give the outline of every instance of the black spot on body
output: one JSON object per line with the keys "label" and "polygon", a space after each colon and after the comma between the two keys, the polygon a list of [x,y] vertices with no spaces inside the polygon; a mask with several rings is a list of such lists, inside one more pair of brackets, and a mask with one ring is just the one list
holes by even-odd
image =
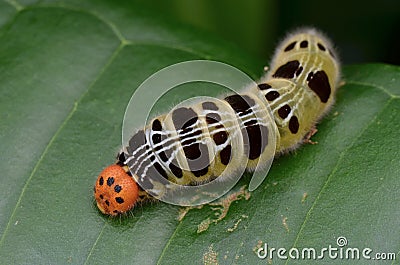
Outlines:
{"label": "black spot on body", "polygon": [[266,83],[260,83],[262,84],[258,84],[258,88],[261,90],[265,90],[271,88],[271,85],[270,85]]}
{"label": "black spot on body", "polygon": [[140,183],[143,187],[144,181],[145,183],[144,188],[146,189],[150,189],[154,186],[153,185],[150,180],[150,179],[154,180],[154,179],[163,184],[167,184],[169,182],[167,181],[168,177],[167,174],[163,168],[158,162],[154,162],[154,164],[149,164],[147,170],[146,175]]}
{"label": "black spot on body", "polygon": [[162,166],[157,162],[152,166],[154,166],[158,173],[160,173],[160,175],[166,179],[168,179],[168,176],[166,172]]}
{"label": "black spot on body", "polygon": [[109,177],[107,180],[107,184],[108,186],[112,186],[115,180],[114,177]]}
{"label": "black spot on body", "polygon": [[227,165],[229,164],[231,157],[231,145],[227,145],[222,151],[221,149],[220,155],[220,159],[222,164],[226,166]]}
{"label": "black spot on body", "polygon": [[110,204],[108,200],[105,200],[106,205],[109,206],[110,206]]}
{"label": "black spot on body", "polygon": [[228,138],[228,133],[225,131],[221,131],[213,135],[213,139],[214,141],[217,145],[220,145],[226,142]]}
{"label": "black spot on body", "polygon": [[298,132],[299,126],[298,118],[296,116],[292,116],[290,119],[289,124],[289,130],[290,130],[292,134],[296,134]]}
{"label": "black spot on body", "polygon": [[290,61],[285,64],[280,66],[273,75],[273,77],[277,78],[281,78],[290,79],[294,77],[300,66],[300,65],[299,61],[295,60],[294,61]]}
{"label": "black spot on body", "polygon": [[302,74],[303,69],[304,68],[300,66],[297,70],[295,74],[296,76],[300,76],[301,72]]}
{"label": "black spot on body", "polygon": [[305,40],[301,42],[300,45],[301,48],[307,48],[308,46],[308,41]]}
{"label": "black spot on body", "polygon": [[168,160],[168,158],[165,152],[163,151],[162,150],[159,154],[160,157],[163,162],[169,161]]}
{"label": "black spot on body", "polygon": [[325,71],[319,71],[314,74],[309,73],[309,78],[307,78],[308,84],[308,85],[317,95],[320,98],[321,102],[326,103],[329,99],[331,92],[331,88],[329,82],[328,76],[326,75]]}
{"label": "black spot on body", "polygon": [[176,159],[172,159],[174,160],[169,164],[169,168],[174,175],[178,178],[182,178],[183,177],[183,173],[181,168],[178,165],[178,163]]}
{"label": "black spot on body", "polygon": [[120,204],[124,203],[124,199],[121,197],[117,197],[116,196],[115,201]]}
{"label": "black spot on body", "polygon": [[117,164],[121,166],[123,166],[125,161],[126,161],[126,157],[124,152],[121,152],[118,156],[118,162]]}
{"label": "black spot on body", "polygon": [[139,179],[140,183],[139,187],[142,191],[143,189],[145,190],[149,190],[154,188],[154,186],[151,182],[149,177],[144,177],[143,179]]}
{"label": "black spot on body", "polygon": [[207,174],[208,170],[208,167],[205,167],[205,168],[198,170],[191,170],[191,171],[196,177],[200,177],[206,174]]}
{"label": "black spot on body", "polygon": [[217,122],[221,121],[221,116],[216,113],[208,113],[206,116],[206,121],[208,125],[212,124],[219,123]]}
{"label": "black spot on body", "polygon": [[190,171],[195,171],[201,169],[203,169],[209,165],[209,154],[208,149],[206,144],[198,143],[188,147],[184,147],[183,149],[190,169],[192,170]]}
{"label": "black spot on body", "polygon": [[253,119],[250,120],[245,122],[244,125],[245,126],[247,127],[253,125],[257,124],[257,120]]}
{"label": "black spot on body", "polygon": [[206,110],[216,110],[214,111],[218,110],[218,108],[216,104],[212,102],[210,102],[206,101],[208,102],[203,102],[202,105],[203,109]]}
{"label": "black spot on body", "polygon": [[268,101],[273,101],[279,97],[280,96],[279,92],[275,91],[271,91],[269,92],[265,95],[265,96]]}
{"label": "black spot on body", "polygon": [[153,155],[150,156],[150,161],[154,161],[155,160],[155,156]]}
{"label": "black spot on body", "polygon": [[249,113],[250,111],[251,113],[251,106],[249,105],[254,105],[255,103],[255,101],[249,97],[247,96],[233,95],[225,98],[225,100],[229,103],[236,113],[238,113],[244,115]]}
{"label": "black spot on body", "polygon": [[145,135],[143,130],[139,130],[129,141],[129,145],[127,148],[128,154],[131,154],[146,143],[146,140]]}
{"label": "black spot on body", "polygon": [[291,43],[283,50],[286,52],[292,50],[295,46],[297,42],[296,41]]}
{"label": "black spot on body", "polygon": [[102,195],[100,195],[100,199],[103,199],[105,197]]}
{"label": "black spot on body", "polygon": [[172,111],[172,118],[174,125],[177,130],[184,129],[189,127],[196,123],[198,119],[197,113],[190,108],[186,108],[182,107],[183,108],[178,108]]}
{"label": "black spot on body", "polygon": [[162,126],[160,120],[156,119],[155,119],[152,124],[152,130],[155,131],[160,131],[162,130]]}
{"label": "black spot on body", "polygon": [[291,110],[290,106],[287,104],[278,109],[278,113],[281,118],[284,119],[288,116]]}
{"label": "black spot on body", "polygon": [[161,142],[161,134],[153,134],[152,136],[152,140],[154,144],[157,144]]}
{"label": "black spot on body", "polygon": [[318,43],[317,45],[318,47],[321,51],[325,51],[326,49],[322,44]]}
{"label": "black spot on body", "polygon": [[104,178],[102,177],[101,176],[99,180],[99,184],[101,187],[104,183]]}
{"label": "black spot on body", "polygon": [[307,75],[307,81],[310,81],[312,78],[314,74],[315,73],[311,72]]}
{"label": "black spot on body", "polygon": [[[196,136],[198,136],[202,134],[202,130],[200,129],[198,129],[194,131],[192,130],[194,129],[190,129],[190,130],[186,132],[187,131],[182,131],[181,135],[182,134],[183,134],[188,133],[185,135],[181,137],[180,136],[181,142],[181,144],[184,146],[189,145],[195,142],[196,142]],[[190,133],[187,132],[193,131],[194,132]]]}
{"label": "black spot on body", "polygon": [[122,187],[119,185],[115,185],[114,187],[114,191],[118,193],[122,190]]}
{"label": "black spot on body", "polygon": [[244,132],[242,128],[242,131],[245,149],[245,153],[247,154],[249,159],[253,160],[259,157],[264,150],[266,146],[268,143],[268,128],[264,126],[260,125],[254,125],[249,127],[245,127],[245,131]]}

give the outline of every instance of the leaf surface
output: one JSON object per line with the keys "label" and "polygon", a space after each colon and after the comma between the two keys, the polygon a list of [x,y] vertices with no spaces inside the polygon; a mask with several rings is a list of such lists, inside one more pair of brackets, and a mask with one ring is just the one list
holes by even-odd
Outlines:
{"label": "leaf surface", "polygon": [[[337,102],[328,116],[322,120],[313,139],[317,145],[305,145],[295,152],[276,159],[268,176],[260,188],[250,194],[243,189],[250,179],[246,175],[221,205],[207,205],[199,209],[190,209],[181,220],[182,208],[161,203],[150,204],[136,209],[133,216],[109,219],[99,214],[93,202],[92,188],[97,175],[105,166],[113,162],[121,140],[121,127],[125,108],[135,88],[154,72],[174,63],[195,59],[213,59],[234,65],[255,78],[261,74],[263,62],[247,55],[231,45],[202,33],[198,33],[152,15],[127,4],[114,4],[110,1],[83,1],[59,2],[7,1],[0,4],[0,142],[1,161],[0,218],[0,259],[2,264],[108,264],[117,263],[140,264],[202,264],[206,261],[216,261],[220,264],[253,264],[260,262],[255,251],[265,243],[274,248],[313,247],[319,249],[330,244],[335,246],[338,236],[346,236],[349,247],[371,247],[374,251],[400,253],[400,190],[399,165],[400,67],[376,64],[345,67],[343,72],[345,83],[337,93]],[[297,260],[279,260],[275,255],[274,264],[308,263]],[[320,262],[332,263],[328,258]]]}

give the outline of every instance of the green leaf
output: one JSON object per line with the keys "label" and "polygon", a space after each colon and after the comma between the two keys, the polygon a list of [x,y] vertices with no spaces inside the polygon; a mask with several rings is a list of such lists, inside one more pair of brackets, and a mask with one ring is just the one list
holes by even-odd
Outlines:
{"label": "green leaf", "polygon": [[[187,211],[184,217],[182,208],[162,203],[155,203],[138,207],[130,216],[112,219],[102,216],[95,207],[92,188],[97,175],[105,166],[113,162],[120,143],[123,114],[133,90],[150,75],[168,65],[190,59],[211,59],[226,62],[241,69],[255,78],[261,74],[263,62],[218,39],[160,18],[127,3],[114,4],[110,1],[83,1],[55,2],[36,4],[29,0],[18,2],[10,1],[0,2],[0,151],[2,155],[0,162],[0,264],[109,264],[114,263],[137,264],[202,264],[206,261],[216,261],[220,264],[253,264],[261,262],[256,255],[257,248],[265,243],[274,248],[311,247],[320,249],[329,245],[336,246],[337,237],[346,236],[349,247],[370,248],[375,252],[393,252],[400,256],[400,184],[399,121],[400,67],[376,64],[345,67],[343,72],[345,83],[338,92],[336,105],[318,127],[318,133],[312,138],[319,144],[303,146],[293,153],[276,159],[268,176],[260,188],[250,194],[243,188],[249,181],[247,175],[221,203]],[[309,263],[306,261],[280,260],[274,255],[273,264]],[[320,264],[334,261],[326,258]]]}

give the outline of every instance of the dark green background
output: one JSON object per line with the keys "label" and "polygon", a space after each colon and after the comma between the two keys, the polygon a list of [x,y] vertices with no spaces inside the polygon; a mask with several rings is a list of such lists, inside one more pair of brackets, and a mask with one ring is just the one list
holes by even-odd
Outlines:
{"label": "dark green background", "polygon": [[166,16],[171,16],[185,24],[190,24],[219,35],[224,39],[231,40],[235,42],[244,49],[256,56],[262,56],[265,61],[269,61],[277,41],[284,36],[286,32],[301,26],[314,26],[326,32],[333,40],[336,45],[343,64],[371,62],[382,62],[394,64],[400,64],[400,1],[392,0],[368,1],[354,1],[348,0],[328,1],[312,0],[304,1],[282,0],[261,0],[239,1],[221,0],[217,1],[211,0],[196,1],[178,0],[161,1],[153,0],[149,1],[140,0],[141,4],[153,9],[158,17],[160,12]]}

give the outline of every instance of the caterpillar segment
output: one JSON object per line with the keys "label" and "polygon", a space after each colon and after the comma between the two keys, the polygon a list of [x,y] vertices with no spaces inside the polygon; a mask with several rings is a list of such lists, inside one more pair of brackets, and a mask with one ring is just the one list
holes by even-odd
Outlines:
{"label": "caterpillar segment", "polygon": [[[234,94],[221,99],[211,98],[178,105],[168,113],[152,119],[145,127],[134,134],[119,156],[117,164],[124,168],[127,175],[140,185],[136,202],[150,200],[148,192],[161,199],[170,182],[183,186],[194,186],[214,180],[223,181],[246,170],[259,170],[267,166],[274,156],[297,148],[319,120],[327,113],[334,102],[334,97],[340,77],[340,66],[331,43],[325,36],[314,29],[300,29],[289,35],[278,45],[268,71],[256,87],[252,86],[246,88],[240,95]],[[110,207],[104,202],[115,199],[118,195],[116,191],[105,196],[106,190],[112,188],[105,184],[101,185],[98,178],[95,188],[95,197],[100,210],[106,214],[115,215],[128,211],[132,206],[126,207],[121,203],[120,207]]]}
{"label": "caterpillar segment", "polygon": [[247,169],[254,169],[257,164],[272,158],[274,154],[275,146],[268,146],[268,140],[271,136],[270,130],[275,130],[275,123],[271,117],[264,99],[260,98],[258,91],[251,91],[238,95],[231,95],[222,100],[209,98],[205,101],[175,108],[167,114],[156,117],[142,130],[137,132],[131,139],[124,152],[126,156],[125,163],[129,168],[137,182],[147,191],[157,196],[163,197],[164,188],[170,181],[179,185],[196,185],[216,179],[221,181]]}

